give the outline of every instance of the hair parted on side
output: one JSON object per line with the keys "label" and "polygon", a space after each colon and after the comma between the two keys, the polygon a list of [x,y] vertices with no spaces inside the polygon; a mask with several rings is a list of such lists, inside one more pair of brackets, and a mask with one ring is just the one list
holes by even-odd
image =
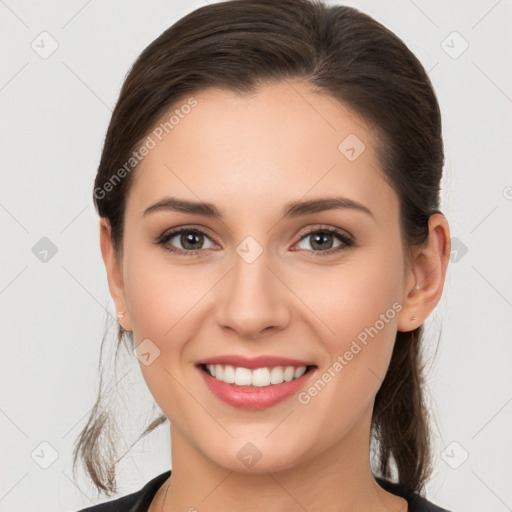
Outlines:
{"label": "hair parted on side", "polygon": [[[124,218],[126,199],[136,173],[136,165],[120,179],[116,173],[164,114],[195,93],[211,87],[220,87],[237,92],[252,92],[265,83],[292,79],[304,80],[340,101],[373,126],[377,136],[380,170],[397,194],[400,202],[400,226],[405,249],[427,242],[429,216],[439,211],[440,184],[444,159],[439,106],[431,83],[422,65],[400,38],[369,16],[351,7],[325,4],[315,0],[230,0],[203,6],[186,15],[165,31],[144,50],[134,63],[124,82],[108,128],[94,185],[94,204],[99,215],[109,220],[115,252],[122,256]],[[421,492],[431,472],[429,431],[424,391],[421,345],[423,330],[421,326],[410,332],[398,332],[389,368],[375,399],[372,421],[372,434],[377,443],[378,476],[389,478],[394,474],[401,484]],[[97,400],[86,424],[76,442],[73,457],[73,470],[80,458],[98,491],[108,494],[116,491],[115,432],[103,399],[101,383]],[[133,335],[119,328],[117,350],[125,339],[133,348]],[[139,440],[167,419],[162,413],[139,436]],[[106,183],[115,184],[107,190]]]}

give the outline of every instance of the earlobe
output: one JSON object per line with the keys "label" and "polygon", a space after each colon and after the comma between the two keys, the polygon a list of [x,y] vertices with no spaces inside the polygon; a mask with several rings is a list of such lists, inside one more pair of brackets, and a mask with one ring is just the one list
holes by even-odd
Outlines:
{"label": "earlobe", "polygon": [[450,252],[450,235],[448,222],[442,213],[434,213],[429,220],[429,237],[426,244],[415,249],[412,262],[408,271],[406,282],[407,283],[402,303],[403,309],[398,317],[397,330],[405,332],[414,330],[422,324],[438,304],[442,294]]}
{"label": "earlobe", "polygon": [[123,317],[118,316],[118,323],[122,319],[122,328],[128,331],[132,329],[125,297],[121,264],[115,252],[111,236],[111,227],[108,219],[101,217],[99,222],[100,232],[100,245],[102,256],[106,270],[109,289],[117,310],[124,313]]}

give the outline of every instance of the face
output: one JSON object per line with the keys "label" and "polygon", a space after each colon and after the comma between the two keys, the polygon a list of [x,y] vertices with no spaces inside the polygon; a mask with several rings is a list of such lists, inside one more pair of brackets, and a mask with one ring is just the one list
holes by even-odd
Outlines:
{"label": "face", "polygon": [[[401,303],[409,290],[399,223],[399,197],[381,176],[373,133],[365,123],[336,100],[313,89],[310,84],[281,82],[261,87],[256,93],[242,95],[213,88],[194,95],[197,104],[166,134],[152,137],[155,143],[141,163],[127,200],[121,266],[125,317],[121,322],[147,354],[140,367],[150,391],[171,424],[172,437],[180,440],[180,450],[188,450],[220,466],[237,471],[276,471],[299,465],[326,451],[343,450],[356,439],[367,444],[373,402],[387,369],[400,320],[405,313]],[[151,207],[166,199],[208,203],[217,216],[175,207]],[[250,456],[260,459],[251,469]]]}

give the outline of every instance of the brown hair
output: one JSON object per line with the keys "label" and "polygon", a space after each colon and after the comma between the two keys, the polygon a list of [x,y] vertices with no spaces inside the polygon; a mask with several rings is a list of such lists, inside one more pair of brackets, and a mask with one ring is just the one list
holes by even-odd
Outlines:
{"label": "brown hair", "polygon": [[[134,63],[124,83],[107,132],[94,186],[94,202],[99,216],[109,219],[113,244],[117,254],[121,256],[126,198],[134,179],[136,164],[130,157],[164,114],[194,93],[210,87],[221,87],[238,92],[252,92],[265,83],[288,79],[305,80],[345,104],[376,129],[381,171],[398,195],[400,203],[400,227],[406,250],[428,241],[428,219],[433,213],[438,212],[440,183],[444,158],[439,107],[430,81],[420,62],[397,36],[363,12],[344,6],[329,6],[314,0],[231,0],[201,7],[180,19],[147,47]],[[423,330],[422,326],[410,332],[398,332],[389,368],[375,399],[372,422],[372,435],[377,447],[377,475],[389,479],[395,472],[400,483],[421,492],[431,472],[428,420],[423,393],[423,369],[420,346]],[[80,456],[98,491],[107,493],[116,492],[115,473],[114,426],[108,421],[110,412],[105,406],[100,385],[98,397],[87,423],[76,442],[73,459],[73,470]],[[167,419],[162,413],[146,427],[139,440]],[[127,336],[133,348],[133,336],[119,327],[117,349]]]}

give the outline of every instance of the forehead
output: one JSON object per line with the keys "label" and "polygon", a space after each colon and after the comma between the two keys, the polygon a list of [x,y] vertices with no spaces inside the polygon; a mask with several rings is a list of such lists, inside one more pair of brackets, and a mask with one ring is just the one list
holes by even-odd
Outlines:
{"label": "forehead", "polygon": [[151,133],[152,147],[138,166],[127,206],[140,212],[152,202],[166,194],[215,203],[227,216],[229,207],[240,210],[249,205],[255,208],[259,205],[279,204],[304,197],[310,198],[338,194],[390,212],[397,208],[397,196],[382,177],[375,151],[375,135],[364,121],[336,99],[315,89],[312,84],[285,81],[260,87],[253,93],[239,93],[214,87],[193,95],[193,103],[186,97],[161,118]]}

